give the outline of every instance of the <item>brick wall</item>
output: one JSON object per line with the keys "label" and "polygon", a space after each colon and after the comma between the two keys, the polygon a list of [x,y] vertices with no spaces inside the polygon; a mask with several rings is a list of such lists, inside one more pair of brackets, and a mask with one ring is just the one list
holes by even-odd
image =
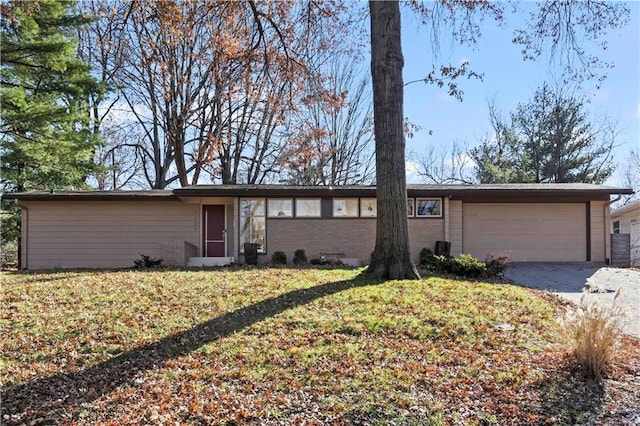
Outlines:
{"label": "brick wall", "polygon": [[[309,259],[318,257],[324,253],[336,253],[348,258],[358,258],[363,264],[368,264],[370,257],[375,245],[376,219],[372,218],[342,219],[333,218],[329,219],[267,219],[267,256],[260,260],[269,261],[272,253],[276,251],[282,251],[286,253],[288,261],[291,262],[295,249],[304,249]],[[420,251],[424,246],[434,249],[435,241],[444,239],[444,219],[409,218],[409,224],[410,244],[413,257],[416,262]]]}

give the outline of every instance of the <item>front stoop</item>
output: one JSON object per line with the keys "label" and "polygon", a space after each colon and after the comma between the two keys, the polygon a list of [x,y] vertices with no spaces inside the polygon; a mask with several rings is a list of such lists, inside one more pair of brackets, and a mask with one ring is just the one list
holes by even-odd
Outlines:
{"label": "front stoop", "polygon": [[225,266],[231,264],[235,261],[234,257],[190,257],[187,263],[186,267],[202,267]]}

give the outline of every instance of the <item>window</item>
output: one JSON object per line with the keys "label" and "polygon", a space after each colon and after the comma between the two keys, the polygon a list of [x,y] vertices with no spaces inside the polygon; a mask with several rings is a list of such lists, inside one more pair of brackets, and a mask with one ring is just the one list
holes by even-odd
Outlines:
{"label": "window", "polygon": [[615,234],[619,234],[620,232],[620,221],[618,220],[613,222],[613,233]]}
{"label": "window", "polygon": [[268,201],[268,217],[273,218],[289,218],[293,217],[293,199],[274,199],[270,198]]}
{"label": "window", "polygon": [[409,198],[408,200],[407,198],[407,207],[408,217],[413,217],[414,215],[414,209],[415,201],[413,198]]}
{"label": "window", "polygon": [[439,217],[442,215],[441,204],[441,199],[416,199],[416,216],[421,217]]}
{"label": "window", "polygon": [[358,217],[358,198],[339,199],[333,199],[333,217]]}
{"label": "window", "polygon": [[244,253],[244,243],[254,243],[258,245],[258,252],[262,253],[266,253],[265,241],[266,237],[265,226],[265,199],[240,199],[240,250]]}
{"label": "window", "polygon": [[377,203],[375,198],[362,198],[360,201],[360,213],[361,217],[375,217],[377,214]]}
{"label": "window", "polygon": [[296,199],[295,203],[296,209],[296,217],[321,217],[321,206],[320,199]]}

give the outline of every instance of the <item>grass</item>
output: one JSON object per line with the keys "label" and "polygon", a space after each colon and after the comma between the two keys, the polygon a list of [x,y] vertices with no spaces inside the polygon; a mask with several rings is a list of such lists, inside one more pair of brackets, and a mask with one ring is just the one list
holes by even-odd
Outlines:
{"label": "grass", "polygon": [[[61,424],[386,424],[570,424],[601,405],[602,388],[578,381],[569,371],[568,346],[563,343],[557,319],[561,306],[541,294],[516,286],[431,277],[419,281],[373,282],[359,275],[359,270],[261,268],[215,270],[103,271],[1,274],[2,290],[1,342],[2,424],[42,423]],[[496,326],[503,322],[515,326],[513,332]]]}
{"label": "grass", "polygon": [[580,305],[566,313],[564,319],[564,327],[569,337],[573,347],[573,352],[579,365],[583,368],[587,376],[595,380],[601,380],[604,375],[613,362],[614,352],[618,347],[623,336],[624,325],[626,320],[625,311],[619,302],[620,290],[618,290],[611,305],[606,305],[589,298],[590,294],[586,290],[582,295]]}

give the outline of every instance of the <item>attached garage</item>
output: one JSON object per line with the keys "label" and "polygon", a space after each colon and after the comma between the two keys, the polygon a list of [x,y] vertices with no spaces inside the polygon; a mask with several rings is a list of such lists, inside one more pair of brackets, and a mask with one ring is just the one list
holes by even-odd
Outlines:
{"label": "attached garage", "polygon": [[587,209],[585,203],[465,203],[463,207],[463,251],[483,260],[489,252],[495,255],[505,254],[514,261],[587,261]]}

